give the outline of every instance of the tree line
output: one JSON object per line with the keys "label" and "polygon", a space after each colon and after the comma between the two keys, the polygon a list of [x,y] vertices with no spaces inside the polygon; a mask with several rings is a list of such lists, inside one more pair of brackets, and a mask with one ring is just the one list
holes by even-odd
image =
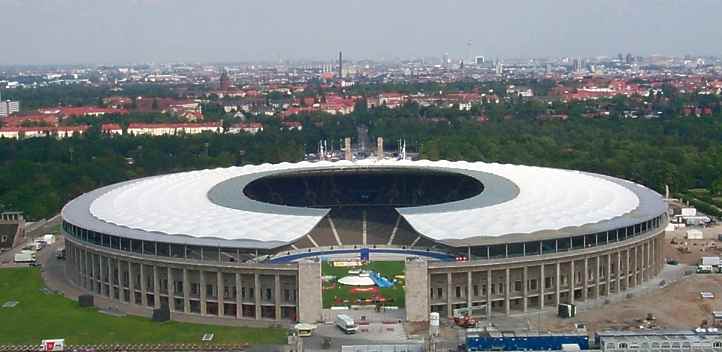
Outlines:
{"label": "tree line", "polygon": [[101,134],[97,125],[87,135],[59,140],[52,138],[32,138],[18,141],[0,139],[0,210],[22,210],[32,219],[53,216],[70,199],[98,187],[129,179],[172,172],[237,165],[301,161],[306,153],[315,152],[320,139],[338,143],[343,137],[356,137],[359,126],[366,128],[371,141],[381,135],[387,142],[386,150],[393,149],[397,140],[405,139],[410,151],[418,152],[421,158],[433,160],[445,159],[523,164],[573,169],[601,173],[635,181],[661,192],[667,184],[673,192],[683,192],[691,188],[707,188],[718,194],[722,189],[722,118],[717,109],[713,116],[698,118],[675,117],[654,119],[591,119],[571,114],[567,121],[550,121],[514,116],[510,119],[494,118],[480,122],[476,115],[489,112],[489,107],[476,107],[476,111],[460,111],[454,108],[422,107],[416,104],[408,104],[398,109],[378,108],[368,110],[361,102],[354,113],[346,116],[333,116],[317,112],[290,118],[303,123],[302,131],[285,131],[277,118],[257,118],[266,128],[256,135],[203,134],[155,137],[141,136],[108,136]]}

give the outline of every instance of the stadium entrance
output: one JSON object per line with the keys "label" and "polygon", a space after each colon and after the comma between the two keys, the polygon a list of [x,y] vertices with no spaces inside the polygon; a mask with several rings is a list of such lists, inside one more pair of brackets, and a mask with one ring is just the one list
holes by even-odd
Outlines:
{"label": "stadium entrance", "polygon": [[362,260],[357,256],[355,259],[327,259],[322,262],[322,298],[324,313],[327,319],[342,313],[353,317],[360,322],[392,320],[405,318],[405,260]]}

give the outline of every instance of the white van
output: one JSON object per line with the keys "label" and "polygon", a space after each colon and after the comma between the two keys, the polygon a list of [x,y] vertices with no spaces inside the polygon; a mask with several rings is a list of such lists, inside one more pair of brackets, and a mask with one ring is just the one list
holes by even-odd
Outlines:
{"label": "white van", "polygon": [[336,315],[336,325],[343,331],[347,334],[355,334],[358,330],[358,325],[356,325],[353,319],[347,315],[343,314]]}
{"label": "white van", "polygon": [[302,337],[306,337],[311,336],[313,332],[316,328],[316,325],[304,323],[299,323],[294,326],[297,336]]}

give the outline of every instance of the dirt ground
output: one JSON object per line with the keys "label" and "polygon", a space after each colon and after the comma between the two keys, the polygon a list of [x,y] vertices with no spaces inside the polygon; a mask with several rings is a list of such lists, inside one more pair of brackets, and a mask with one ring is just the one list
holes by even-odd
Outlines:
{"label": "dirt ground", "polygon": [[722,253],[722,242],[718,241],[718,235],[722,233],[722,225],[716,225],[707,227],[702,229],[704,238],[703,240],[686,240],[686,234],[687,228],[681,228],[673,232],[668,232],[665,237],[665,257],[676,260],[680,263],[690,265],[696,265],[702,256],[720,256]]}
{"label": "dirt ground", "polygon": [[[688,329],[700,326],[705,319],[710,323],[712,310],[722,310],[722,274],[701,274],[688,276],[681,280],[643,295],[628,298],[616,303],[605,304],[602,308],[590,309],[580,312],[573,321],[552,317],[541,319],[541,328],[551,330],[569,330],[575,322],[583,322],[590,331],[609,329],[638,329],[647,323],[643,321],[649,313],[656,317],[654,324],[657,328],[678,329]],[[722,252],[722,242],[717,240],[718,234],[722,233],[722,225],[703,228],[704,240],[686,240],[686,229],[682,228],[676,231],[667,233],[665,244],[665,257],[676,260],[682,265],[692,266],[687,271],[693,271],[693,266],[698,264],[702,256],[719,256]],[[713,292],[716,298],[703,300],[700,296],[701,291]],[[531,320],[530,325],[539,328],[539,320],[535,321]]]}
{"label": "dirt ground", "polygon": [[[722,273],[702,274],[694,274],[695,267],[704,256],[720,256],[722,252],[722,242],[718,241],[718,237],[722,232],[722,224],[703,228],[704,240],[685,240],[687,228],[682,228],[666,234],[664,248],[665,258],[678,261],[678,266],[668,266],[664,273],[654,282],[646,282],[647,288],[610,301],[580,308],[576,317],[572,319],[559,319],[553,311],[506,318],[498,317],[492,319],[492,324],[502,330],[524,331],[525,330],[566,332],[574,330],[576,323],[583,323],[589,333],[604,330],[638,330],[642,328],[671,329],[693,329],[702,325],[703,321],[712,324],[712,311],[722,311]],[[458,329],[442,323],[441,336],[452,340]],[[410,326],[406,329],[415,334],[423,334],[427,326]],[[699,293],[703,291],[714,293],[714,299],[702,299]],[[645,321],[649,314],[655,317],[655,321]],[[662,285],[661,280],[667,280]]]}
{"label": "dirt ground", "polygon": [[[583,322],[589,331],[596,331],[609,329],[622,330],[634,330],[644,325],[643,321],[650,313],[656,317],[654,325],[658,328],[665,329],[690,329],[700,326],[703,320],[711,321],[711,314],[713,310],[722,310],[722,274],[707,274],[703,275],[692,275],[670,285],[656,290],[651,294],[630,298],[618,303],[604,305],[602,309],[592,309],[580,312],[574,320],[563,320],[556,318],[543,318],[541,326],[542,330],[560,331],[572,329],[575,322]],[[702,299],[699,291],[708,291],[714,293],[715,299]],[[537,322],[531,321],[533,328],[539,329]]]}

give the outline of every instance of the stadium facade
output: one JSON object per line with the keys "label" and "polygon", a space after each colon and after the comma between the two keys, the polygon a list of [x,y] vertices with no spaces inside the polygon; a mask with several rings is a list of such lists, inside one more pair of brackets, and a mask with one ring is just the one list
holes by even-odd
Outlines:
{"label": "stadium facade", "polygon": [[659,194],[639,184],[603,175],[567,170],[475,162],[365,160],[359,161],[280,163],[187,172],[139,179],[104,187],[79,196],[64,207],[62,214],[67,256],[66,273],[73,283],[89,293],[149,309],[167,305],[173,313],[209,319],[229,319],[275,321],[296,320],[311,322],[322,320],[321,267],[317,257],[356,255],[363,248],[375,255],[406,257],[406,320],[426,321],[431,311],[450,317],[455,308],[491,306],[486,315],[521,313],[621,294],[658,274],[663,266],[663,234],[667,221],[667,205]]}

